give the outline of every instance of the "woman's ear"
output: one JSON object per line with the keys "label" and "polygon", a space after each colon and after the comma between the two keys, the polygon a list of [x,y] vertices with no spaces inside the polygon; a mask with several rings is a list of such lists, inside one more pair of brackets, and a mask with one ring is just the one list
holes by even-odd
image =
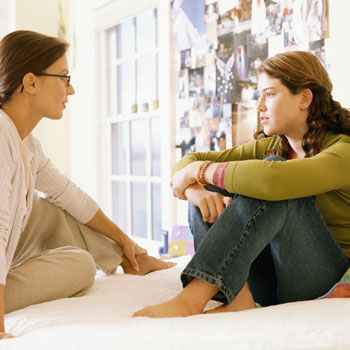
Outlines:
{"label": "woman's ear", "polygon": [[36,92],[37,86],[37,81],[36,76],[32,73],[26,73],[22,80],[23,88],[26,92],[30,94],[34,94]]}
{"label": "woman's ear", "polygon": [[304,110],[309,108],[310,105],[313,99],[313,94],[311,90],[312,89],[303,89],[300,93],[301,98],[300,103],[300,108]]}

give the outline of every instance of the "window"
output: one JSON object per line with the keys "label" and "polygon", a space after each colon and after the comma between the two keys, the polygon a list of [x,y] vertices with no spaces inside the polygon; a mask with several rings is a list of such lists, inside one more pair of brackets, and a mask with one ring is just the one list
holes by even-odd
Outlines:
{"label": "window", "polygon": [[159,91],[159,39],[158,12],[156,8],[150,8],[138,13],[134,16],[126,19],[107,30],[109,58],[108,63],[109,86],[106,110],[107,114],[106,120],[110,151],[110,162],[109,179],[111,190],[112,218],[124,231],[133,236],[161,241],[162,220],[161,205],[162,199],[161,156],[161,123]]}

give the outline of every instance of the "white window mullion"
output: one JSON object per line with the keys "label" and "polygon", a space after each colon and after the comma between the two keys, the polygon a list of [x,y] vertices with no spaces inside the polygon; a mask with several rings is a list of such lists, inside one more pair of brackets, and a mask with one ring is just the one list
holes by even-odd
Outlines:
{"label": "white window mullion", "polygon": [[147,239],[148,239],[152,240],[152,204],[152,190],[151,186],[152,164],[152,159],[151,130],[151,119],[147,117],[146,138],[146,176],[148,177],[147,186],[147,199],[146,203],[147,215]]}
{"label": "white window mullion", "polygon": [[126,123],[127,125],[127,135],[126,140],[127,144],[126,151],[126,190],[127,204],[126,202],[127,210],[127,232],[129,235],[133,235],[132,222],[132,203],[131,182],[131,141],[130,134],[131,136],[130,125],[130,121]]}

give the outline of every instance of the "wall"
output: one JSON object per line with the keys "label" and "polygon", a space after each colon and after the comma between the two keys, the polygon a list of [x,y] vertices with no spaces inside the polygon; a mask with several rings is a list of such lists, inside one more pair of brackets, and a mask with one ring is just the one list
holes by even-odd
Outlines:
{"label": "wall", "polygon": [[334,99],[339,101],[344,107],[350,108],[350,96],[349,92],[350,68],[349,60],[350,54],[350,47],[348,39],[348,24],[350,9],[350,2],[347,0],[329,0],[329,13],[330,35],[330,39],[326,41],[326,56],[331,68],[330,74],[333,84],[333,95]]}
{"label": "wall", "polygon": [[[16,0],[15,5],[15,29],[23,29],[37,31],[48,35],[59,36],[59,31],[63,24],[68,29],[67,23],[69,22],[68,3],[69,0]],[[70,150],[71,146],[70,139],[70,110],[68,104],[67,109],[64,113],[64,117],[59,121],[55,121],[43,119],[35,129],[33,133],[40,141],[45,152],[51,159],[57,168],[62,172],[68,176],[70,175]],[[59,11],[59,5],[62,5],[62,12]]]}
{"label": "wall", "polygon": [[[72,106],[67,109],[63,119],[58,122],[44,120],[35,133],[40,139],[46,152],[54,162],[64,173],[72,175],[73,180],[89,192],[93,197],[97,197],[99,190],[97,183],[99,169],[98,160],[102,155],[101,150],[96,148],[97,136],[101,136],[100,130],[96,129],[96,122],[98,118],[96,111],[95,100],[100,88],[94,85],[95,77],[96,53],[93,52],[95,35],[92,9],[112,1],[98,0],[62,0],[64,11],[64,22],[68,24],[68,40],[72,45],[70,57],[73,84],[76,89],[76,95],[71,97]],[[348,44],[347,23],[350,10],[350,0],[329,0],[329,9],[330,38],[326,42],[326,50],[327,60],[331,67],[330,75],[334,85],[334,98],[340,101],[345,107],[350,107],[350,95],[348,91],[350,72],[350,66],[348,62],[350,55],[350,48]],[[58,6],[59,0],[16,0],[16,28],[37,30],[52,35],[57,35],[58,21]],[[129,14],[133,1],[127,0],[118,0],[118,14],[121,18]],[[183,210],[179,210],[178,221],[186,224],[186,209],[184,205]],[[0,15],[1,26],[0,31],[5,26],[11,30],[11,21],[5,15],[6,24]],[[14,0],[8,0],[9,5]],[[145,0],[138,0],[138,2],[145,2]],[[11,5],[7,9],[11,12]],[[128,4],[124,8],[122,4]],[[6,3],[1,0],[1,4]]]}

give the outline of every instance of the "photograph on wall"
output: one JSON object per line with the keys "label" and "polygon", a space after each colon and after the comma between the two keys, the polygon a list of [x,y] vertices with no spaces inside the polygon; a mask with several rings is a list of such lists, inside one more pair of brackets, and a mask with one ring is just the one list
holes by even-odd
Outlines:
{"label": "photograph on wall", "polygon": [[216,56],[222,59],[224,59],[230,56],[234,50],[234,37],[233,33],[229,33],[218,37],[218,47],[216,52]]}
{"label": "photograph on wall", "polygon": [[267,37],[270,37],[275,35],[279,35],[281,34],[282,24],[282,15],[280,9],[280,1],[278,0],[276,1],[269,1],[269,3],[267,6],[267,27],[265,31]]}
{"label": "photograph on wall", "polygon": [[206,104],[204,113],[202,117],[206,119],[211,118],[220,118],[222,114],[222,98],[221,98],[217,96],[210,96],[206,98]]}
{"label": "photograph on wall", "polygon": [[204,69],[202,68],[198,68],[194,69],[190,69],[189,72],[189,96],[203,96],[204,94]]}
{"label": "photograph on wall", "polygon": [[210,134],[210,150],[213,151],[221,151],[226,150],[226,131],[216,130],[218,131],[211,131]]}
{"label": "photograph on wall", "polygon": [[263,35],[248,35],[247,56],[248,54],[248,77],[252,82],[256,82],[257,70],[261,64],[268,56],[268,46],[266,37]]}
{"label": "photograph on wall", "polygon": [[256,106],[247,105],[246,103],[239,103],[233,104],[232,123],[232,144],[233,146],[248,142],[254,140],[254,134],[257,128],[257,119]]}
{"label": "photograph on wall", "polygon": [[192,60],[191,49],[187,49],[180,52],[181,58],[181,69],[187,68],[191,68],[192,66]]}
{"label": "photograph on wall", "polygon": [[323,38],[322,40],[312,41],[314,42],[309,42],[309,49],[308,51],[314,54],[322,64],[329,73],[329,67],[326,63],[325,50],[325,41]]}
{"label": "photograph on wall", "polygon": [[188,98],[189,94],[189,80],[188,69],[183,69],[179,71],[178,76],[178,81],[177,79],[178,85],[178,89],[177,87],[178,94],[178,98],[180,99],[184,99]]}
{"label": "photograph on wall", "polygon": [[216,93],[216,68],[215,64],[211,64],[213,65],[205,66],[204,69],[204,91],[206,96],[209,97],[214,96]]}
{"label": "photograph on wall", "polygon": [[206,57],[207,47],[205,46],[201,46],[203,47],[196,47],[192,48],[192,68],[201,68],[205,66],[206,64]]}
{"label": "photograph on wall", "polygon": [[207,39],[207,43],[213,45],[212,47],[216,48],[217,44],[218,36],[218,29],[217,31],[219,15],[218,12],[218,8],[217,1],[213,3],[207,4],[205,7],[205,12],[204,21],[206,24]]}
{"label": "photograph on wall", "polygon": [[196,97],[189,98],[189,127],[192,128],[196,127],[200,127],[202,126],[202,122],[203,116],[205,109],[205,97],[203,96],[194,96]]}
{"label": "photograph on wall", "polygon": [[172,14],[174,38],[174,42],[175,50],[180,51],[197,46],[203,46],[206,42],[206,25],[203,20],[205,13],[205,0],[174,0],[172,3]]}
{"label": "photograph on wall", "polygon": [[310,42],[318,41],[325,38],[326,32],[327,23],[326,14],[326,0],[308,0],[304,1],[295,1],[293,8],[293,31],[294,39],[296,43],[301,49],[307,47],[307,44]]}
{"label": "photograph on wall", "polygon": [[192,130],[189,128],[181,128],[176,131],[176,148],[182,149],[181,150],[181,157],[182,157],[188,153],[191,152],[195,151],[195,137],[193,134]]}
{"label": "photograph on wall", "polygon": [[226,57],[221,58],[217,57],[216,62],[216,81],[217,95],[223,98],[223,103],[232,103],[235,90],[235,72],[234,74],[235,53],[233,52],[226,61]]}
{"label": "photograph on wall", "polygon": [[266,14],[266,7],[265,0],[252,0],[252,6],[251,27],[251,34],[255,35],[256,34],[260,34],[264,33],[268,25],[268,22]]}
{"label": "photograph on wall", "polygon": [[188,99],[178,99],[176,103],[176,128],[188,128],[189,126],[189,103]]}
{"label": "photograph on wall", "polygon": [[229,33],[233,33],[235,24],[234,22],[234,18],[232,18],[230,13],[229,12],[223,13],[225,14],[220,15],[217,24],[217,30],[218,36],[221,36]]}

